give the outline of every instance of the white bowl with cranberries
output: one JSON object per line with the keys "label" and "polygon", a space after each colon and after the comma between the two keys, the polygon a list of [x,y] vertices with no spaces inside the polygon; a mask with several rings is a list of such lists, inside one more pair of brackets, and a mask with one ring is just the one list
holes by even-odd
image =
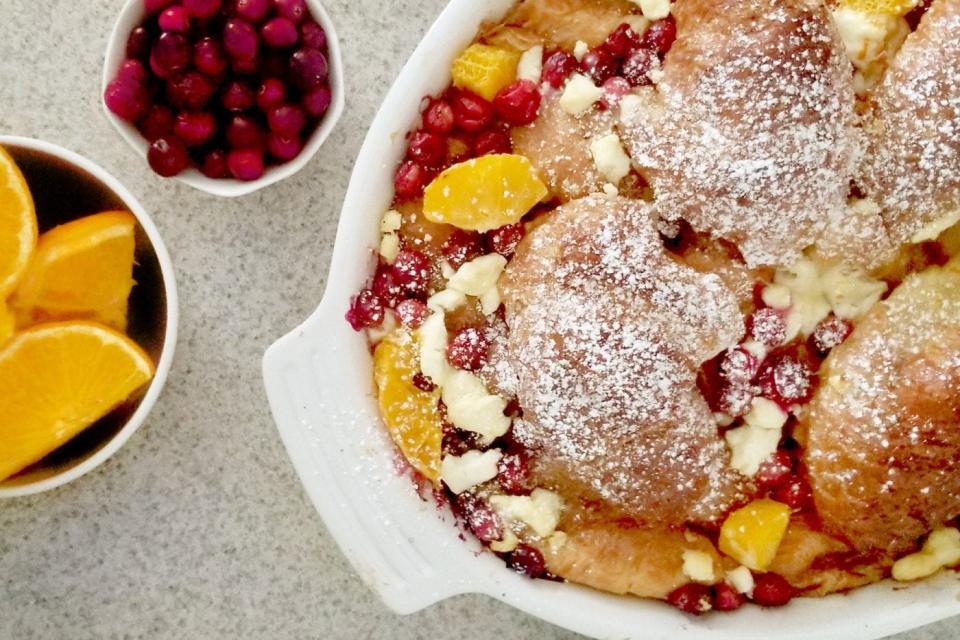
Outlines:
{"label": "white bowl with cranberries", "polygon": [[174,177],[195,188],[221,197],[243,196],[297,173],[321,147],[342,113],[344,103],[342,61],[332,21],[318,0],[128,0],[122,9],[108,44],[103,74],[102,99],[107,116],[124,139],[147,160],[154,172],[163,177]]}
{"label": "white bowl with cranberries", "polygon": [[[430,138],[401,135],[421,122],[429,129],[446,130],[449,114],[431,113],[429,96],[438,96],[449,85],[451,61],[473,40],[481,23],[499,20],[516,0],[452,0],[405,66],[373,122],[358,157],[344,203],[325,294],[318,308],[305,322],[272,345],[263,359],[264,379],[272,411],[284,444],[305,488],[330,533],[365,582],[397,613],[410,614],[462,593],[483,594],[555,624],[592,637],[663,640],[873,640],[959,614],[958,581],[948,575],[908,585],[887,582],[823,598],[797,598],[778,608],[744,607],[728,614],[694,618],[660,602],[603,593],[576,585],[529,578],[506,569],[502,560],[455,527],[450,513],[417,493],[398,460],[398,453],[382,425],[373,386],[373,368],[368,339],[344,321],[344,313],[358,292],[369,286],[381,238],[380,217],[398,192],[423,188],[423,166],[432,157]],[[476,635],[491,635],[482,616],[465,620],[451,618],[451,628],[467,624]]]}

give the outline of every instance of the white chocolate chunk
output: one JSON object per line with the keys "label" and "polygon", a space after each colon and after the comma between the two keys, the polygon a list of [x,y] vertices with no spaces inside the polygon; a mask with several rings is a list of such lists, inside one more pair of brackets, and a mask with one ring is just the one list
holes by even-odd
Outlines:
{"label": "white chocolate chunk", "polygon": [[508,403],[498,395],[490,394],[480,378],[466,371],[451,368],[441,386],[441,397],[447,408],[447,417],[458,428],[476,433],[483,437],[484,444],[488,444],[498,437],[504,435],[509,429],[511,421],[504,413]]}
{"label": "white chocolate chunk", "polygon": [[735,569],[726,572],[726,581],[739,593],[752,597],[755,583],[752,573],[748,567],[740,566]]}
{"label": "white chocolate chunk", "polygon": [[448,282],[448,287],[469,295],[479,297],[492,288],[496,288],[496,284],[500,277],[507,262],[506,258],[497,253],[492,253],[477,258],[462,265],[450,278]]}
{"label": "white chocolate chunk", "polygon": [[593,104],[603,96],[603,89],[595,85],[591,79],[584,75],[575,72],[570,78],[559,100],[560,107],[570,115],[579,115],[591,108]]}
{"label": "white chocolate chunk", "polygon": [[590,151],[597,169],[600,174],[614,186],[629,174],[631,166],[630,158],[624,150],[619,136],[615,133],[610,133],[593,141],[590,146]]}
{"label": "white chocolate chunk", "polygon": [[652,21],[660,20],[665,18],[670,15],[670,0],[634,0],[640,7],[644,17]]}
{"label": "white chocolate chunk", "polygon": [[953,528],[938,528],[931,533],[921,550],[897,560],[892,567],[892,575],[895,580],[902,581],[910,581],[928,577],[943,568],[960,564],[960,530]]}
{"label": "white chocolate chunk", "polygon": [[768,429],[748,424],[725,432],[725,438],[731,453],[731,466],[745,476],[754,477],[758,471],[761,463],[769,457],[776,451],[781,435],[780,430]]}
{"label": "white chocolate chunk", "polygon": [[588,53],[589,49],[589,45],[584,41],[578,40],[575,44],[573,51],[573,54],[577,61],[582,61],[583,57]]}
{"label": "white chocolate chunk", "polygon": [[526,525],[538,536],[542,538],[547,538],[553,534],[558,523],[563,506],[563,502],[559,495],[545,489],[537,488],[528,496],[517,496],[497,495],[490,497],[490,504],[503,520],[520,522]]}
{"label": "white chocolate chunk", "polygon": [[543,45],[536,45],[523,53],[519,61],[517,71],[517,78],[521,80],[527,80],[539,84],[542,76]]}
{"label": "white chocolate chunk", "polygon": [[473,450],[465,453],[461,456],[447,455],[442,459],[440,476],[444,482],[454,494],[459,494],[496,477],[498,473],[498,464],[502,457],[502,453],[497,448],[482,452]]}
{"label": "white chocolate chunk", "polygon": [[749,425],[755,426],[759,428],[780,431],[785,424],[788,418],[788,414],[782,410],[778,404],[768,399],[761,397],[757,397],[752,400],[751,409],[744,417],[744,421]]}
{"label": "white chocolate chunk", "polygon": [[382,235],[380,244],[379,253],[387,263],[393,263],[399,251],[400,243],[399,235],[395,232],[390,232]]}
{"label": "white chocolate chunk", "polygon": [[456,290],[447,288],[436,293],[427,300],[427,304],[428,308],[434,311],[453,311],[462,306],[466,303],[466,297],[464,293]]}
{"label": "white chocolate chunk", "polygon": [[714,569],[714,564],[712,556],[704,551],[687,549],[683,551],[682,557],[683,561],[682,570],[684,574],[693,581],[705,584],[713,584],[716,580],[716,575]]}

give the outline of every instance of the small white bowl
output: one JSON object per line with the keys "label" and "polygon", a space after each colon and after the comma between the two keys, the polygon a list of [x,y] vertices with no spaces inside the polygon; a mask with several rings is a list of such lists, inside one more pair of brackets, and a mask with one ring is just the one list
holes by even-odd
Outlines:
{"label": "small white bowl", "polygon": [[381,424],[373,384],[371,356],[364,337],[352,331],[343,318],[350,299],[370,277],[378,239],[379,213],[389,207],[393,191],[393,171],[404,155],[405,134],[416,121],[422,96],[439,92],[448,84],[451,60],[473,39],[481,23],[501,18],[515,0],[452,0],[405,66],[373,122],[357,160],[344,203],[324,299],[308,320],[269,348],[263,364],[266,387],[275,421],[301,481],[334,539],[360,575],[394,612],[408,614],[461,593],[482,593],[555,624],[597,638],[668,640],[871,640],[960,614],[960,582],[953,571],[909,586],[888,582],[820,599],[797,599],[784,608],[745,607],[735,613],[692,618],[662,603],[603,593],[575,585],[527,579],[510,571],[492,553],[479,553],[477,543],[463,540],[450,515],[416,495],[409,478],[394,471],[396,451]]}
{"label": "small white bowl", "polygon": [[[339,42],[331,19],[319,0],[305,0],[311,14],[326,32],[328,43],[329,80],[331,92],[331,103],[318,126],[307,140],[300,154],[291,161],[284,164],[268,167],[263,176],[253,181],[240,181],[232,179],[212,179],[205,176],[197,169],[191,168],[178,175],[177,179],[197,189],[213,195],[225,197],[236,197],[249,194],[289,177],[301,170],[317,152],[331,133],[342,114],[344,107],[344,79],[342,58]],[[101,103],[108,119],[131,147],[145,160],[149,144],[132,124],[121,119],[108,109],[103,99],[103,94],[109,82],[113,80],[119,67],[125,58],[126,45],[130,32],[143,21],[146,15],[142,0],[127,0],[119,15],[110,37],[105,55],[101,91]]]}
{"label": "small white bowl", "polygon": [[[57,189],[71,190],[79,209],[89,207],[101,209],[127,208],[138,220],[137,238],[138,283],[131,298],[143,303],[131,311],[130,333],[156,363],[156,373],[140,400],[129,407],[129,414],[113,418],[94,432],[83,432],[45,460],[0,483],[0,498],[14,498],[47,491],[71,482],[96,468],[119,450],[143,423],[159,397],[171,366],[177,338],[178,316],[178,297],[173,264],[156,226],[139,202],[119,181],[95,163],[73,152],[51,143],[24,137],[1,135],[0,143],[17,159],[29,183],[33,174],[42,175],[46,179],[67,178],[57,184],[45,184],[49,189],[46,194],[39,193],[36,182],[30,185],[39,209],[46,198],[56,198]],[[58,224],[80,216],[70,215],[54,222]],[[91,210],[77,213],[95,213]]]}

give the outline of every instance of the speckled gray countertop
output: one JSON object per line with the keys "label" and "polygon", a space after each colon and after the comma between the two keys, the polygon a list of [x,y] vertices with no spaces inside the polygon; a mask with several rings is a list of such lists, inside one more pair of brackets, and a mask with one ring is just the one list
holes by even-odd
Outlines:
{"label": "speckled gray countertop", "polygon": [[[360,581],[327,534],[296,479],[271,420],[260,377],[260,359],[268,344],[303,320],[320,302],[338,214],[353,161],[386,88],[446,0],[331,0],[326,3],[340,32],[349,83],[345,116],[318,156],[297,176],[249,197],[229,201],[205,195],[177,182],[157,179],[120,139],[99,110],[99,80],[105,43],[122,0],[1,0],[0,5],[0,131],[45,139],[85,154],[118,177],[153,214],[176,264],[181,296],[181,331],[176,360],[164,394],[144,428],[106,465],[73,484],[42,496],[0,503],[0,638],[391,638],[395,639],[572,638],[569,634],[481,596],[458,597],[415,615],[400,618],[386,609]],[[902,640],[945,640],[958,636],[955,620],[901,636]]]}

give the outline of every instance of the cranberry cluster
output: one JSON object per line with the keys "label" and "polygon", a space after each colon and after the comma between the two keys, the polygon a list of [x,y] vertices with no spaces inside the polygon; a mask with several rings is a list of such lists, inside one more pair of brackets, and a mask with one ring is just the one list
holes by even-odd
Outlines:
{"label": "cranberry cluster", "polygon": [[760,492],[769,496],[773,499],[797,511],[804,510],[812,504],[812,490],[804,475],[799,469],[799,463],[789,451],[780,448],[770,457],[761,464],[755,479]]}
{"label": "cranberry cluster", "polygon": [[282,164],[295,158],[331,103],[326,53],[328,36],[311,16],[304,0],[143,0],[148,18],[129,35],[125,60],[103,94],[107,107],[118,116],[134,125],[149,142],[148,160],[153,171],[164,177],[175,176],[193,165],[210,178],[258,179],[269,164]]}
{"label": "cranberry cluster", "polygon": [[[740,608],[746,601],[746,597],[724,581],[711,587],[703,584],[689,583],[674,590],[666,597],[669,603],[683,612],[694,615],[699,615],[711,610],[730,611]],[[754,575],[755,584],[752,599],[756,604],[767,607],[785,606],[796,594],[796,590],[781,576],[773,573],[759,573]]]}

